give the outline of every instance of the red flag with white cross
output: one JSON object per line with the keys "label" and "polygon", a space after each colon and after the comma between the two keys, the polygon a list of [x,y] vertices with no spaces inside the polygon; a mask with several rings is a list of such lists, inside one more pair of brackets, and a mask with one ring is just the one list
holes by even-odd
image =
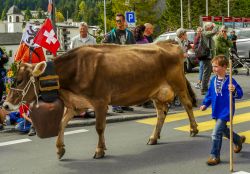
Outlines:
{"label": "red flag with white cross", "polygon": [[60,44],[54,31],[53,26],[50,19],[48,18],[47,18],[44,23],[41,27],[41,28],[38,32],[35,38],[34,39],[34,43],[35,43],[45,48],[51,52],[52,52],[55,56],[57,51],[60,46]]}

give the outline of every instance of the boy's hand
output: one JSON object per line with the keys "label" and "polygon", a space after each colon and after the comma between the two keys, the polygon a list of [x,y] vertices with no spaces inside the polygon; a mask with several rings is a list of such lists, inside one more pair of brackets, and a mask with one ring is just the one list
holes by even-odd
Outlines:
{"label": "boy's hand", "polygon": [[202,105],[201,107],[200,105],[200,110],[203,111],[207,109],[208,108],[204,105]]}
{"label": "boy's hand", "polygon": [[228,88],[230,92],[234,92],[235,90],[235,86],[233,84],[229,84],[228,87]]}

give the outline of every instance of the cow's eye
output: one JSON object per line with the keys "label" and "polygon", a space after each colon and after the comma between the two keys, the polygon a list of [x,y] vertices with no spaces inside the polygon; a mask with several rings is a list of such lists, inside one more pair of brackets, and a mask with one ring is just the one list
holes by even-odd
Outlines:
{"label": "cow's eye", "polygon": [[17,85],[21,84],[22,80],[18,80],[16,81]]}

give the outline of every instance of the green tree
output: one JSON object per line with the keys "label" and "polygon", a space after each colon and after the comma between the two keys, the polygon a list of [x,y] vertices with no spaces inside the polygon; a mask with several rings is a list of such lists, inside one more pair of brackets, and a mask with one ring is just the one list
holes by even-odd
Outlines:
{"label": "green tree", "polygon": [[28,21],[32,18],[32,15],[29,9],[25,10],[25,12],[24,18],[27,22]]}
{"label": "green tree", "polygon": [[2,22],[3,21],[7,19],[7,13],[6,15],[7,12],[6,7],[2,12],[1,17]]}
{"label": "green tree", "polygon": [[56,22],[64,22],[65,20],[64,16],[63,15],[60,11],[56,11]]}

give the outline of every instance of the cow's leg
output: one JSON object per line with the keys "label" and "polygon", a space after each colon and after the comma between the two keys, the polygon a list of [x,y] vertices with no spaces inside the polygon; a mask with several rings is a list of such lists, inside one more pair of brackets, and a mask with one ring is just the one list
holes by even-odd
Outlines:
{"label": "cow's leg", "polygon": [[106,148],[104,134],[105,129],[106,125],[106,121],[107,105],[103,104],[105,105],[100,105],[96,107],[95,107],[96,125],[96,129],[98,136],[98,143],[96,149],[95,154],[93,158],[98,159],[104,157],[105,153],[104,150],[106,150]]}
{"label": "cow's leg", "polygon": [[181,101],[181,102],[185,109],[188,115],[190,124],[190,136],[195,136],[199,132],[197,128],[198,126],[195,120],[193,113],[192,107],[192,103],[189,98],[187,94],[188,93],[184,91],[180,91],[178,95]]}
{"label": "cow's leg", "polygon": [[154,101],[155,107],[156,107],[157,115],[157,122],[152,134],[149,139],[148,143],[146,144],[153,145],[157,144],[157,139],[160,139],[160,135],[162,127],[164,123],[167,113],[169,109],[168,104],[164,102]]}
{"label": "cow's leg", "polygon": [[71,120],[75,113],[73,109],[69,109],[67,108],[65,113],[60,124],[59,132],[56,142],[57,151],[58,159],[61,159],[65,153],[64,142],[64,130],[70,120]]}

